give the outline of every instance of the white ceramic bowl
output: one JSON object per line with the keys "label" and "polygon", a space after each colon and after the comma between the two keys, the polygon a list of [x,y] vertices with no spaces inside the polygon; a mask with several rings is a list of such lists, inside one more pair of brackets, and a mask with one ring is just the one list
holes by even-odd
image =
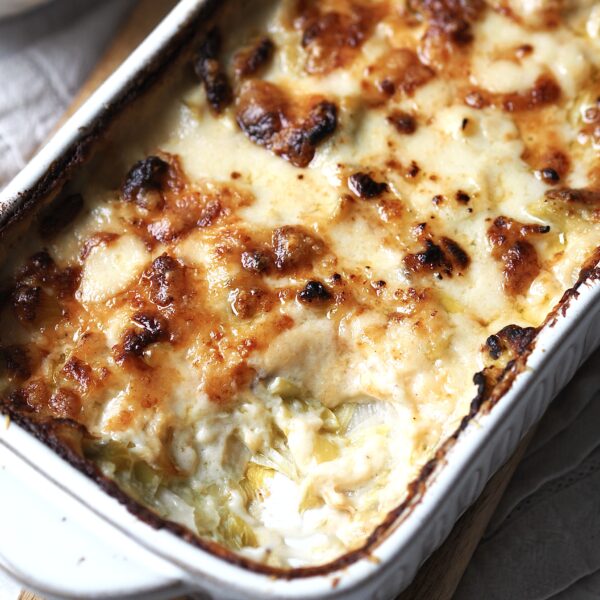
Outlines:
{"label": "white ceramic bowl", "polygon": [[[227,600],[343,598],[347,600],[391,599],[410,583],[420,565],[445,538],[458,518],[480,493],[486,482],[512,453],[521,438],[543,414],[551,400],[600,341],[600,268],[591,268],[537,338],[533,351],[506,394],[487,413],[475,415],[428,479],[426,489],[410,509],[388,528],[369,554],[339,569],[290,580],[246,569],[189,544],[169,531],[151,528],[102,490],[97,484],[19,426],[0,421],[0,510],[3,519],[0,540],[0,569],[50,598],[164,598],[185,592]],[[26,202],[39,202],[44,194],[27,192],[52,180],[66,168],[77,168],[82,143],[94,144],[97,123],[130,96],[131,86],[147,77],[154,61],[166,56],[172,40],[180,40],[188,25],[197,32],[198,12],[209,3],[217,5],[220,0],[182,0],[171,14],[111,78],[87,102],[0,195],[0,229],[10,221],[13,209]]]}

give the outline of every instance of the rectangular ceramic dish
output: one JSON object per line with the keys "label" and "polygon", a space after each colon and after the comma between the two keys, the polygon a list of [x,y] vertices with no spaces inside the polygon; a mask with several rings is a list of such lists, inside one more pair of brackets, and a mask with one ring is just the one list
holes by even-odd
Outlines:
{"label": "rectangular ceramic dish", "polygon": [[[71,464],[57,453],[65,450],[52,447],[52,438],[39,429],[31,433],[8,418],[0,424],[0,488],[10,492],[0,495],[0,509],[4,522],[0,545],[0,568],[49,597],[167,597],[181,593],[198,593],[201,597],[240,598],[393,598],[410,583],[422,561],[440,544],[464,510],[476,499],[488,479],[510,455],[522,437],[544,412],[550,401],[597,345],[600,338],[598,269],[595,256],[546,322],[531,348],[513,364],[500,384],[489,397],[478,396],[459,428],[422,470],[420,478],[411,485],[409,496],[371,535],[366,546],[326,566],[297,569],[292,574],[251,566],[229,553],[200,548],[187,542],[176,528],[163,528],[142,512],[140,519],[102,489],[82,464]],[[68,181],[102,141],[103,133],[175,64],[187,56],[204,22],[220,3],[210,0],[183,0],[164,22],[17,177],[0,196],[0,231],[5,249],[16,236],[26,235],[27,218]]]}

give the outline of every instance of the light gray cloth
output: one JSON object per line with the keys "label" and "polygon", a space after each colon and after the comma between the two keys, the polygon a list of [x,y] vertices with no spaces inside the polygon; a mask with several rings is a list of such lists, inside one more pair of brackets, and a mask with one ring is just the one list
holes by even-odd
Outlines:
{"label": "light gray cloth", "polygon": [[[44,142],[101,55],[124,17],[133,5],[134,0],[53,0],[48,5],[0,21],[0,191],[27,162],[38,147]],[[21,586],[9,580],[0,571],[0,600],[17,600]],[[10,6],[16,10],[16,0]]]}
{"label": "light gray cloth", "polygon": [[133,4],[132,0],[53,0],[53,2],[30,12],[0,21],[0,189],[23,167],[38,147],[47,137],[98,59],[123,17]]}
{"label": "light gray cloth", "polygon": [[[518,469],[458,589],[457,600],[508,599],[542,600],[547,598],[585,600],[600,598],[600,381],[600,353],[597,353],[578,374],[545,416],[524,460]],[[45,139],[102,52],[133,0],[55,0],[51,4],[27,14],[0,23],[0,188],[22,167]],[[0,598],[16,598],[17,587],[0,577]]]}
{"label": "light gray cloth", "polygon": [[456,595],[457,600],[529,600],[560,599],[589,600],[600,597],[600,351],[596,351],[555,400],[542,420],[523,461],[519,466],[462,580]]}

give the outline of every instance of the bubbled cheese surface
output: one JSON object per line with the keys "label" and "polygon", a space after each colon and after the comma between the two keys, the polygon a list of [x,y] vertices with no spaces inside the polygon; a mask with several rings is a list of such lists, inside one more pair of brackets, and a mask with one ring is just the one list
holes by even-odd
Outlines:
{"label": "bubbled cheese surface", "polygon": [[[472,377],[486,367],[499,369],[519,351],[501,334],[497,353],[485,341],[511,324],[521,333],[541,325],[600,241],[600,98],[598,7],[589,1],[454,2],[341,0],[294,2],[285,0],[225,13],[219,24],[221,47],[206,58],[228,78],[232,100],[217,110],[206,97],[210,87],[185,72],[111,140],[107,150],[69,187],[83,198],[84,208],[60,230],[26,242],[4,271],[13,288],[1,315],[5,401],[23,403],[37,419],[67,418],[82,424],[89,433],[87,456],[136,499],[163,516],[258,561],[284,568],[324,563],[360,546],[388,512],[405,499],[408,485],[464,417],[477,390]],[[306,137],[310,112],[320,102],[336,106],[335,130],[314,137],[313,156],[303,167],[292,146],[280,150],[264,123],[260,134],[250,134],[242,108],[244,90],[257,83],[273,85],[264,113],[290,119]],[[235,75],[236,58],[266,37],[272,42],[272,52],[251,74]],[[128,188],[133,163],[158,156],[165,171]],[[382,186],[377,193],[362,192],[357,177]],[[43,249],[47,260],[35,263],[30,254]]]}

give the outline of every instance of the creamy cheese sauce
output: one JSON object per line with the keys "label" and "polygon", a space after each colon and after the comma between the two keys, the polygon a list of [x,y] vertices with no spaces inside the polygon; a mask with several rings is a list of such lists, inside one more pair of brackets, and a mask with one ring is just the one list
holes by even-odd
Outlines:
{"label": "creamy cheese sauce", "polygon": [[250,8],[227,15],[206,38],[194,62],[196,79],[187,71],[120,132],[39,222],[39,234],[21,243],[7,263],[1,333],[3,399],[36,420],[67,419],[85,426],[83,453],[135,498],[162,516],[264,563],[286,567],[321,564],[360,546],[388,512],[405,498],[408,485],[469,410],[476,388],[472,377],[481,370],[491,381],[527,344],[600,241],[600,15],[594,2],[510,0],[506,3],[342,0],[268,2],[248,20]]}

